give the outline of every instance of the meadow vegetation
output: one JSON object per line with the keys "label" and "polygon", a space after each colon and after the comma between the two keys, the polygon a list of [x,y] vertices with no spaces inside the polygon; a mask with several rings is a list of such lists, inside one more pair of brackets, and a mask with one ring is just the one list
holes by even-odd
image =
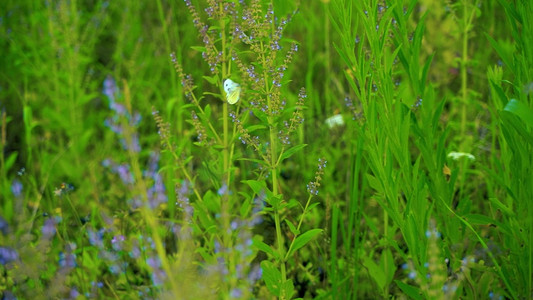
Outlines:
{"label": "meadow vegetation", "polygon": [[35,1],[2,0],[0,8],[0,295],[5,299],[383,299],[533,299],[533,1],[469,0],[445,1],[419,0],[361,1],[339,0],[169,0],[137,1],[71,0]]}

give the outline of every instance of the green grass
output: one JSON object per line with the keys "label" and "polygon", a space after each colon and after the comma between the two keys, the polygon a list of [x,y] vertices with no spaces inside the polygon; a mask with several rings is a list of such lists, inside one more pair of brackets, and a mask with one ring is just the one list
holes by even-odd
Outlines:
{"label": "green grass", "polygon": [[[533,297],[533,154],[533,5],[528,1],[357,1],[341,0],[305,1],[259,0],[239,1],[47,1],[7,1],[0,8],[0,293],[4,297],[30,298],[201,299],[383,299],[528,299]],[[239,84],[240,96],[237,104],[228,104],[224,82],[228,78]]]}

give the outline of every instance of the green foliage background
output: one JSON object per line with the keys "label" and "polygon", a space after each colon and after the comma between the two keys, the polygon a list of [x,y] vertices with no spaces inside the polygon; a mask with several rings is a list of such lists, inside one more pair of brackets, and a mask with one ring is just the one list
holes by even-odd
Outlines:
{"label": "green foliage background", "polygon": [[[23,299],[45,295],[52,297],[135,298],[351,299],[355,298],[474,299],[497,298],[526,299],[533,297],[533,29],[532,1],[474,0],[446,1],[342,1],[243,1],[263,18],[271,6],[276,17],[261,38],[262,53],[235,37],[232,25],[246,23],[240,14],[236,20],[222,8],[232,2],[241,14],[240,1],[191,1],[199,18],[194,17],[185,1],[72,1],[4,1],[0,5],[0,215],[7,223],[0,222],[0,246],[16,250],[19,257],[0,266],[0,292]],[[210,26],[207,31],[222,54],[213,73],[201,54],[209,51],[195,23],[198,19]],[[150,177],[147,170],[155,154],[160,153],[156,171],[164,185],[165,202],[153,208],[147,205],[157,176]],[[232,58],[233,50],[247,68],[252,65],[266,76],[263,90],[253,89],[253,82]],[[226,104],[223,83],[228,77],[242,85],[241,100],[233,106]],[[103,88],[106,79],[117,83],[117,101],[128,112],[118,116]],[[270,70],[283,65],[292,45],[298,45],[278,90]],[[263,113],[250,102],[266,99],[274,104],[275,94],[287,103],[280,114],[273,113],[272,105]],[[289,147],[282,142],[285,121],[299,113],[305,121],[291,132]],[[128,167],[133,182],[126,184],[105,160]],[[276,27],[289,17],[277,51],[267,49],[276,36]],[[247,132],[261,140],[259,151],[239,141]],[[73,254],[77,265],[65,269],[61,256]],[[104,228],[102,247],[96,245],[90,234]],[[328,126],[326,119],[338,114],[343,117],[343,125]],[[44,238],[47,219],[53,219],[54,236]],[[254,266],[262,268],[262,279],[249,280]],[[219,17],[208,17],[207,7],[221,8]],[[476,157],[454,159],[450,152],[468,153]],[[111,118],[123,132],[113,132],[106,124]],[[113,248],[119,235],[125,238],[124,248]],[[318,195],[309,192],[309,182],[317,183]],[[326,169],[316,168],[321,157],[328,161]],[[130,150],[137,135],[141,151]],[[263,223],[244,226],[260,215]],[[194,84],[181,84],[187,73]],[[123,272],[112,272],[114,265],[124,266]],[[229,116],[233,111],[243,128]],[[264,57],[277,54],[268,65]],[[165,273],[160,284],[153,277]],[[141,248],[140,258],[131,254]],[[197,136],[203,129],[206,141]],[[186,213],[189,204],[195,214]]]}

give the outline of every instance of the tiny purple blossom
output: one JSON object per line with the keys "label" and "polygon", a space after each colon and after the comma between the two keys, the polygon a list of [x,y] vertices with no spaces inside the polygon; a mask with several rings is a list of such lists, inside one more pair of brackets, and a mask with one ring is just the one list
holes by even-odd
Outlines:
{"label": "tiny purple blossom", "polygon": [[45,220],[42,229],[42,238],[44,239],[48,239],[54,236],[56,232],[56,227],[55,229],[56,222],[54,218],[49,218]]}
{"label": "tiny purple blossom", "polygon": [[111,242],[112,244],[113,249],[116,251],[122,250],[123,244],[124,240],[125,242],[125,237],[122,235],[117,235],[113,237]]}
{"label": "tiny purple blossom", "polygon": [[20,197],[22,193],[23,187],[22,183],[16,179],[12,181],[11,190],[13,194],[16,198]]}
{"label": "tiny purple blossom", "polygon": [[0,232],[1,232],[5,235],[7,235],[9,229],[9,225],[7,221],[1,216],[0,217]]}
{"label": "tiny purple blossom", "polygon": [[12,262],[18,259],[19,257],[18,253],[13,249],[9,247],[0,247],[0,264],[4,265],[8,263]]}

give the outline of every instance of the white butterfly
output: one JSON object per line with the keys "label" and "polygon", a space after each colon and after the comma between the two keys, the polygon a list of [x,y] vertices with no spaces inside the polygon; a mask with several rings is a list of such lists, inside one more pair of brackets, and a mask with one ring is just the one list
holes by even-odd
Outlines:
{"label": "white butterfly", "polygon": [[226,79],[224,82],[224,90],[226,94],[226,98],[229,104],[234,104],[239,101],[241,90],[241,88],[239,84],[234,82],[230,79]]}

